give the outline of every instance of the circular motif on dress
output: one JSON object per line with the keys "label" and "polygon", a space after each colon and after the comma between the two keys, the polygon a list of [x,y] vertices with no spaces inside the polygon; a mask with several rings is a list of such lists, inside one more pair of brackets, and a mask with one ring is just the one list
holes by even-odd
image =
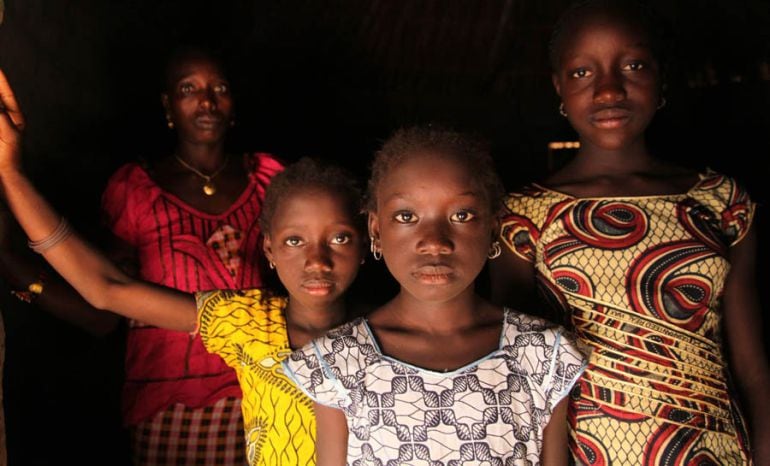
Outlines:
{"label": "circular motif on dress", "polygon": [[[722,465],[723,461],[701,445],[702,430],[684,426],[678,423],[676,419],[677,415],[670,419],[673,423],[663,423],[657,431],[652,433],[645,447],[642,457],[644,466],[666,466],[689,465]],[[674,413],[660,413],[664,415]]]}
{"label": "circular motif on dress", "polygon": [[501,231],[501,237],[506,244],[516,252],[532,261],[535,261],[535,245],[539,240],[540,233],[531,220],[526,217],[514,214],[511,214],[503,219]]}
{"label": "circular motif on dress", "polygon": [[585,272],[577,268],[569,266],[563,266],[559,267],[554,267],[551,271],[552,280],[560,289],[570,293],[590,298],[594,296],[594,291],[595,287],[590,278]]}
{"label": "circular motif on dress", "polygon": [[648,230],[649,220],[647,214],[637,206],[628,202],[610,201],[585,200],[577,202],[568,214],[564,216],[565,227],[569,233],[590,246],[603,249],[624,249],[634,245],[644,238]]}
{"label": "circular motif on dress", "polygon": [[714,294],[713,282],[710,277],[693,271],[692,265],[718,255],[714,250],[699,242],[693,241],[679,241],[657,245],[647,250],[638,256],[631,265],[626,277],[626,284],[630,305],[635,311],[674,323],[679,327],[694,331],[700,328],[707,313]]}

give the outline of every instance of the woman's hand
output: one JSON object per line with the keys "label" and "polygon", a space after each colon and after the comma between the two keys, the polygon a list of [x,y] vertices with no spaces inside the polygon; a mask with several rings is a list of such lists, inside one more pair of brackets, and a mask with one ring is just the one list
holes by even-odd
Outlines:
{"label": "woman's hand", "polygon": [[21,135],[25,125],[25,120],[17,101],[4,73],[0,69],[0,174],[11,168],[17,169],[20,164]]}

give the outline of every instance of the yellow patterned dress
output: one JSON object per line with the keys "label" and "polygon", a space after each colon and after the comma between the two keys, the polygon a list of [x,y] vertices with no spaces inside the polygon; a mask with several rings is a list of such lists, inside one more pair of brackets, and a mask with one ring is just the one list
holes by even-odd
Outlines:
{"label": "yellow patterned dress", "polygon": [[243,393],[242,405],[248,462],[250,466],[315,465],[315,419],[311,400],[295,387],[283,373],[280,363],[291,353],[283,311],[287,302],[286,298],[270,296],[259,290],[227,291],[198,293],[199,331],[206,350],[222,357],[227,364],[235,370]]}
{"label": "yellow patterned dress", "polygon": [[503,220],[502,239],[514,253],[535,265],[539,291],[550,303],[567,312],[578,338],[594,348],[587,369],[572,394],[569,414],[571,452],[580,463],[594,465],[631,465],[750,464],[746,427],[728,387],[727,364],[722,347],[720,301],[729,268],[728,249],[747,234],[755,208],[745,192],[731,178],[709,171],[686,194],[609,198],[576,198],[535,184],[506,198],[507,213]]}

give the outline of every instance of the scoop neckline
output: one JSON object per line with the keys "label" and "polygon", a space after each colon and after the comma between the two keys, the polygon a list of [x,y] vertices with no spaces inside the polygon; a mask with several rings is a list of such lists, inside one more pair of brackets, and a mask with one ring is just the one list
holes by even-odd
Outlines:
{"label": "scoop neckline", "polygon": [[576,201],[587,200],[585,201],[596,200],[636,199],[640,200],[647,199],[680,198],[689,196],[700,187],[704,180],[715,172],[707,170],[697,174],[698,178],[686,191],[678,193],[643,195],[628,195],[606,196],[586,196],[584,197],[572,195],[562,191],[545,186],[538,182],[532,182],[531,185],[544,191],[550,192]]}
{"label": "scoop neckline", "polygon": [[507,321],[510,309],[504,307],[499,340],[497,348],[485,355],[458,368],[445,371],[440,371],[426,368],[403,361],[395,357],[384,354],[372,330],[366,317],[361,317],[361,323],[378,356],[383,359],[419,372],[442,377],[453,377],[481,364],[487,360],[492,358],[503,350],[505,339]]}
{"label": "scoop neckline", "polygon": [[[248,198],[254,185],[254,174],[251,172],[247,173],[248,177],[248,183],[233,203],[226,209],[222,212],[218,213],[212,213],[203,211],[196,208],[186,202],[176,195],[162,188],[153,178],[145,167],[140,164],[136,164],[146,178],[159,193],[180,207],[201,217],[212,219],[221,219],[229,216],[234,211],[238,209]],[[248,154],[244,154],[242,158],[245,164]]]}

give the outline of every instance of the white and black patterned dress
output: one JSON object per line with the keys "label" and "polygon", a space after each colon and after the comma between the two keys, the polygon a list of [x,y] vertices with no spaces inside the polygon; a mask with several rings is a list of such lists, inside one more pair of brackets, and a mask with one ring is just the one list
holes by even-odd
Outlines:
{"label": "white and black patterned dress", "polygon": [[402,464],[439,466],[472,465],[523,465],[538,464],[543,440],[543,431],[550,418],[553,407],[567,394],[585,367],[586,359],[570,335],[561,328],[544,320],[506,309],[499,348],[483,358],[455,371],[443,373],[416,367],[382,354],[365,319],[359,318],[332,331],[295,352],[283,363],[288,376],[317,403],[344,410],[349,430],[347,461],[349,466],[377,465],[388,466]]}

